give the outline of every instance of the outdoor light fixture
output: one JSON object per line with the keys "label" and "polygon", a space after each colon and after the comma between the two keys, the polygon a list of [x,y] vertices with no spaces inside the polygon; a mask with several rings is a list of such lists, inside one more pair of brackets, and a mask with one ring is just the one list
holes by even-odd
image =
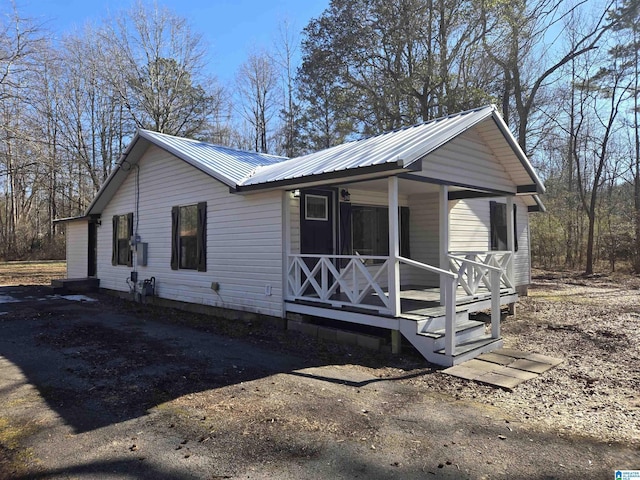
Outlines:
{"label": "outdoor light fixture", "polygon": [[298,189],[291,191],[291,197],[294,198],[299,198],[300,196],[300,190]]}
{"label": "outdoor light fixture", "polygon": [[348,202],[350,201],[350,192],[346,189],[342,189],[340,193],[343,201]]}

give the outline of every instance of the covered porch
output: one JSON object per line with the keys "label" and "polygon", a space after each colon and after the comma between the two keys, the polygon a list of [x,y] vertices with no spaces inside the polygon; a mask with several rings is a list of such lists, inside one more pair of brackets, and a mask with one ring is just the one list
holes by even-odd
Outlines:
{"label": "covered porch", "polygon": [[[529,283],[528,212],[542,207],[537,197],[545,188],[495,106],[486,106],[337,146],[271,166],[258,168],[236,188],[238,192],[280,188],[283,196],[283,310],[390,329],[397,349],[401,333],[430,361],[444,365],[459,363],[465,359],[500,346],[500,306],[517,301],[516,288]],[[468,319],[469,312],[490,308],[492,319],[490,331]]]}
{"label": "covered porch", "polygon": [[[401,333],[430,361],[445,365],[455,364],[468,357],[500,346],[500,306],[516,303],[514,215],[506,215],[504,229],[504,250],[490,250],[489,233],[479,243],[487,248],[480,250],[455,250],[451,248],[451,209],[460,198],[492,198],[504,202],[506,212],[513,211],[515,195],[424,181],[410,176],[391,175],[386,178],[303,190],[288,190],[285,201],[285,256],[286,266],[284,299],[286,311],[391,329],[395,349],[399,348]],[[374,235],[370,226],[356,225],[357,209],[377,209],[384,208],[384,225],[377,229],[389,238],[365,241]],[[491,309],[491,327],[488,333],[483,323],[470,321],[468,314]],[[381,221],[379,212],[357,218],[358,222]],[[326,234],[322,231],[326,227],[332,233]],[[483,219],[473,220],[482,225]],[[485,224],[480,230],[489,230]]]}

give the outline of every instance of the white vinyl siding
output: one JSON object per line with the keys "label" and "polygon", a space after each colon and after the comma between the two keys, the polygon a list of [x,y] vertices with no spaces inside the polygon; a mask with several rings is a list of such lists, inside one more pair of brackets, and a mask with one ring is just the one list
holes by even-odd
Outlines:
{"label": "white vinyl siding", "polygon": [[[428,193],[409,196],[410,220],[410,243],[411,259],[432,266],[439,267],[439,193]],[[426,286],[438,286],[438,276],[425,271],[402,265],[401,277],[403,285]]]}
{"label": "white vinyl siding", "polygon": [[506,171],[504,167],[496,158],[480,136],[475,128],[466,132],[429,155],[423,162],[422,171],[416,174],[431,178],[440,180],[456,185],[475,186],[498,191],[515,192],[515,184]]}
{"label": "white vinyl siding", "polygon": [[[505,198],[484,198],[450,201],[450,251],[456,252],[467,251],[490,251],[490,201],[495,201],[506,204]],[[516,198],[513,203],[517,205],[517,219],[516,224],[517,230],[518,250],[515,255],[514,272],[516,285],[528,285],[530,281],[529,236],[529,223],[527,206],[520,199]]]}
{"label": "white vinyl siding", "polygon": [[[135,215],[135,168],[127,177],[102,213],[103,222],[98,231],[98,275],[101,287],[121,291],[128,291],[127,279],[132,268],[111,265],[111,222],[103,220],[123,211],[134,211],[134,219],[142,242],[148,243],[148,262],[146,267],[137,266],[139,280],[156,277],[156,295],[169,299],[278,316],[282,316],[282,226],[281,191],[245,195],[230,194],[228,187],[157,147],[152,145],[139,161],[140,196],[139,215]],[[194,204],[198,202],[207,202],[207,271],[171,270],[171,210],[173,206]],[[212,281],[220,283],[218,293],[211,289]],[[267,285],[271,290],[271,295],[266,295]]]}
{"label": "white vinyl siding", "polygon": [[88,222],[85,220],[77,220],[75,221],[70,221],[66,223],[66,258],[67,278],[84,278],[88,276]]}

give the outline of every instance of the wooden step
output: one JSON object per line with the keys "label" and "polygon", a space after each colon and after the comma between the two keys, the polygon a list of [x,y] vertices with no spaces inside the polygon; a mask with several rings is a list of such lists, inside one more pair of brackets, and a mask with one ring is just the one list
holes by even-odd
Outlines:
{"label": "wooden step", "polygon": [[482,353],[488,352],[494,350],[503,346],[503,339],[493,339],[490,334],[486,334],[469,341],[456,345],[453,355],[449,358],[445,353],[444,348],[436,351],[435,354],[447,360],[448,365],[455,365],[476,357]]}
{"label": "wooden step", "polygon": [[[456,344],[460,343],[464,343],[485,335],[486,330],[484,322],[466,320],[455,324],[454,332]],[[425,332],[418,332],[417,335],[429,338],[432,343],[432,349],[435,351],[444,348],[446,339],[445,336],[445,329],[442,328],[437,329]]]}
{"label": "wooden step", "polygon": [[[472,320],[467,320],[460,322],[456,322],[454,330],[456,334],[461,333],[467,330],[474,329],[481,327],[484,329],[486,323]],[[417,331],[418,335],[427,336],[433,338],[439,338],[445,336],[445,327],[440,328],[434,328],[426,330],[427,331],[418,332]]]}

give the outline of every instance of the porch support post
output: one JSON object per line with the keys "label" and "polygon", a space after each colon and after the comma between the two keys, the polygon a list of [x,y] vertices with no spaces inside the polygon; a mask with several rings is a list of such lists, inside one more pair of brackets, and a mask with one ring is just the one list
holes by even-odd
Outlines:
{"label": "porch support post", "polygon": [[514,284],[515,241],[514,230],[514,196],[506,196],[506,206],[507,242],[507,249],[511,254],[511,260],[509,263],[507,271],[507,275],[512,284]]}
{"label": "porch support post", "polygon": [[391,333],[391,340],[392,354],[399,354],[401,353],[401,349],[402,339],[401,332],[398,330],[392,330]]}
{"label": "porch support post", "polygon": [[291,249],[291,204],[290,192],[285,190],[282,194],[282,213],[283,217],[282,226],[282,248],[283,256],[282,260],[283,282],[283,309],[282,311],[283,317],[286,317],[286,306],[285,301],[289,294],[289,265]]}
{"label": "porch support post", "polygon": [[400,273],[398,257],[399,257],[399,222],[398,187],[398,180],[397,176],[392,176],[388,178],[388,201],[389,231],[389,247],[388,280],[388,289],[391,313],[394,316],[399,316],[401,312],[400,293]]}
{"label": "porch support post", "polygon": [[[447,256],[449,252],[449,219],[448,196],[448,185],[441,185],[439,195],[439,259],[439,265],[441,269],[449,271],[449,264]],[[440,304],[445,306],[445,290],[447,287],[447,283],[445,278],[440,276],[439,280],[440,296]]]}

